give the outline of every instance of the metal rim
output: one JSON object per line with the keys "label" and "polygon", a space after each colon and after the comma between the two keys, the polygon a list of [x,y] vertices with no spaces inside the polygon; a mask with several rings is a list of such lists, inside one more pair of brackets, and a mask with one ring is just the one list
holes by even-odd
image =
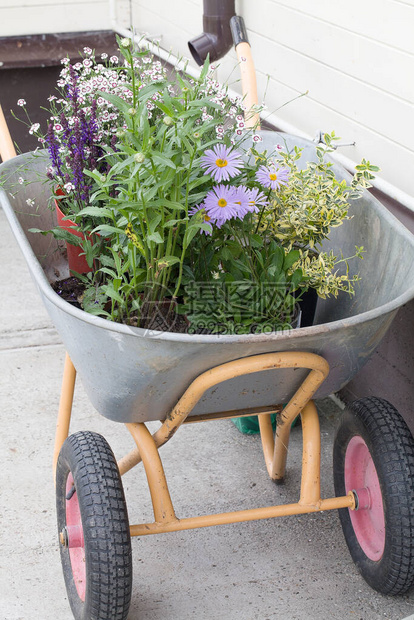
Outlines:
{"label": "metal rim", "polygon": [[366,556],[373,561],[379,561],[383,555],[385,547],[385,523],[383,502],[379,479],[372,457],[367,445],[361,436],[355,435],[349,442],[345,456],[345,486],[346,492],[353,491],[358,498],[357,509],[350,512],[350,518],[358,542]]}
{"label": "metal rim", "polygon": [[74,483],[72,475],[69,471],[66,486],[66,532],[67,538],[66,543],[68,547],[73,579],[79,597],[84,603],[86,592],[86,574],[85,551],[82,522],[77,492],[73,492]]}

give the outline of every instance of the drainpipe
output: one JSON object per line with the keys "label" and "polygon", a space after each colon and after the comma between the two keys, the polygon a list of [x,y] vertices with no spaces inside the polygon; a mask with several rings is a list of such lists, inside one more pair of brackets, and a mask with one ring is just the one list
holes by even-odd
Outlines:
{"label": "drainpipe", "polygon": [[[110,17],[112,29],[121,36],[133,39],[138,46],[149,50],[155,55],[178,68],[180,70],[184,70],[192,77],[197,78],[200,74],[200,69],[189,66],[188,61],[179,59],[178,57],[160,47],[160,45],[153,42],[145,34],[131,31],[117,22],[116,5],[117,0],[109,0]],[[405,208],[414,213],[414,198],[390,183],[378,177],[371,181],[373,186],[388,196],[404,206]],[[264,113],[264,120],[281,131],[312,140],[313,138],[298,128],[292,125],[277,115]],[[330,154],[330,157],[335,160],[347,169],[353,173],[357,163],[349,158],[336,152]],[[240,94],[229,88],[229,96],[240,96]]]}
{"label": "drainpipe", "polygon": [[199,66],[203,65],[208,55],[210,62],[214,62],[226,55],[233,45],[233,41],[230,26],[230,20],[235,14],[235,0],[203,0],[203,33],[188,42],[189,49],[194,59]]}

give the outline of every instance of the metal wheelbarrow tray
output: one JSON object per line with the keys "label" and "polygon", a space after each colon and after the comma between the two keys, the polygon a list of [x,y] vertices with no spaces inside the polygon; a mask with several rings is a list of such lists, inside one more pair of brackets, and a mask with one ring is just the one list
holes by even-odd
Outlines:
{"label": "metal wheelbarrow tray", "polygon": [[[47,162],[45,154],[26,154],[1,164],[0,172],[7,180],[6,187],[14,196],[1,191],[0,200],[44,303],[67,349],[56,435],[54,459],[61,558],[70,604],[76,618],[127,619],[132,585],[131,537],[339,508],[343,531],[354,560],[367,582],[385,595],[406,592],[414,583],[414,440],[399,413],[388,402],[373,398],[359,400],[343,417],[334,448],[334,475],[336,498],[320,498],[320,435],[318,417],[312,397],[324,397],[342,388],[370,358],[400,307],[414,297],[414,237],[368,192],[350,206],[352,218],[333,230],[323,249],[340,248],[345,256],[353,255],[355,246],[365,246],[364,260],[351,263],[361,276],[354,298],[342,294],[336,299],[318,301],[314,326],[276,333],[238,336],[188,335],[143,330],[92,316],[60,299],[49,283],[69,275],[64,249],[50,236],[29,233],[30,228],[50,229],[55,223],[54,214],[48,207],[49,192],[42,181]],[[180,519],[175,514],[158,449],[171,438],[182,423],[258,414],[267,472],[274,481],[283,482],[291,424],[301,414],[303,441],[302,476],[299,500],[295,503]],[[126,425],[138,446],[117,463],[107,442],[97,433],[81,432],[68,436],[76,372],[80,375],[91,402],[103,416]],[[146,472],[154,511],[154,522],[129,525],[121,476],[142,461]],[[263,131],[261,148],[271,150],[277,142],[285,141],[287,148],[303,147],[303,162],[314,158],[315,144],[296,137]],[[151,436],[145,422],[159,420],[161,427]],[[275,436],[268,414],[279,412]],[[336,176],[349,179],[349,175],[337,165]],[[28,184],[19,185],[19,176]],[[104,592],[104,600],[95,592]]]}
{"label": "metal wheelbarrow tray", "polygon": [[[46,187],[38,179],[45,169],[46,161],[43,157],[26,154],[3,164],[0,171],[8,177],[8,184],[16,194],[13,200],[2,194],[1,202],[47,309],[82,380],[91,402],[103,416],[119,422],[140,422],[152,420],[163,420],[192,381],[203,372],[222,363],[257,354],[284,351],[304,351],[320,354],[329,364],[330,374],[314,396],[323,397],[341,389],[360,369],[377,347],[399,308],[414,296],[414,238],[369,192],[351,205],[352,219],[332,231],[323,249],[340,248],[345,256],[353,255],[356,245],[365,247],[364,259],[352,261],[352,266],[361,276],[354,298],[341,293],[337,299],[318,300],[314,327],[261,335],[194,335],[149,331],[112,322],[86,313],[65,302],[54,292],[49,282],[69,276],[64,251],[53,238],[27,232],[32,227],[48,229],[55,225],[54,214],[47,206],[49,197]],[[285,371],[276,379],[269,373],[235,380],[207,393],[190,415],[269,406],[287,401],[305,375],[299,371]],[[303,159],[310,160],[314,153],[314,144],[292,136],[263,131],[262,148],[274,148],[275,142],[286,140],[288,148],[297,145],[304,148]],[[348,174],[337,166],[336,175],[342,178]],[[29,183],[24,187],[17,183],[21,175]],[[35,206],[30,208],[26,203],[27,198],[34,200]]]}

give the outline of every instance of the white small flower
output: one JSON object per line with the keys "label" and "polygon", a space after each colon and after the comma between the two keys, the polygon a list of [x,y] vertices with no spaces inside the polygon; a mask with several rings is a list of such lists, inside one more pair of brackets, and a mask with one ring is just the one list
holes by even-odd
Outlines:
{"label": "white small flower", "polygon": [[82,69],[82,63],[78,62],[74,65],[74,69],[78,71]]}
{"label": "white small flower", "polygon": [[48,101],[51,102],[57,99],[58,98],[54,95],[52,95],[48,97]]}
{"label": "white small flower", "polygon": [[70,63],[70,59],[66,57],[67,58],[62,58],[60,61],[62,65],[68,65]]}
{"label": "white small flower", "polygon": [[110,59],[109,59],[112,64],[118,64],[119,60],[117,56],[111,56]]}
{"label": "white small flower", "polygon": [[279,144],[277,144],[276,147],[277,150],[281,150],[284,148]]}
{"label": "white small flower", "polygon": [[39,137],[38,140],[41,144],[44,144],[45,143],[45,139],[41,137]]}
{"label": "white small flower", "polygon": [[54,127],[54,131],[59,132],[63,131],[63,126],[59,123],[55,123]]}
{"label": "white small flower", "polygon": [[102,60],[106,60],[108,58],[108,54],[106,53],[102,53],[100,57],[101,57]]}
{"label": "white small flower", "polygon": [[86,55],[91,55],[92,53],[92,49],[89,47],[84,47],[83,49],[83,53]]}
{"label": "white small flower", "polygon": [[26,204],[31,207],[33,207],[35,205],[35,201],[34,200],[29,198],[29,199],[26,200]]}
{"label": "white small flower", "polygon": [[64,188],[65,192],[69,194],[71,192],[75,190],[75,187],[73,183],[69,182],[65,184],[64,183]]}
{"label": "white small flower", "polygon": [[85,58],[82,63],[84,67],[88,68],[92,67],[93,63],[91,59],[89,58]]}
{"label": "white small flower", "polygon": [[26,103],[25,99],[20,99],[17,101],[17,105],[21,107],[25,106],[26,104]]}
{"label": "white small flower", "polygon": [[40,126],[40,124],[39,123],[35,123],[30,127],[29,132],[29,134],[32,135],[39,130]]}
{"label": "white small flower", "polygon": [[24,185],[24,181],[23,177],[19,177],[18,179],[18,183],[22,185],[23,183]]}
{"label": "white small flower", "polygon": [[241,56],[240,59],[240,61],[244,63],[245,62],[247,62],[247,58],[243,56]]}
{"label": "white small flower", "polygon": [[263,139],[260,135],[256,134],[255,133],[252,137],[252,140],[254,143],[258,143],[263,141]]}

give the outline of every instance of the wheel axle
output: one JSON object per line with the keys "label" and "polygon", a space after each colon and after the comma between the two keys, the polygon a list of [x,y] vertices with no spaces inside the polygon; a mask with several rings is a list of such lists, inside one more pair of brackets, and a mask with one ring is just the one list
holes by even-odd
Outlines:
{"label": "wheel axle", "polygon": [[370,509],[372,504],[371,499],[371,494],[369,488],[365,487],[364,488],[360,488],[356,490],[355,489],[351,490],[354,495],[355,499],[355,511],[359,510]]}
{"label": "wheel axle", "polygon": [[60,542],[64,548],[84,548],[84,543],[83,528],[78,525],[66,525],[61,531],[59,535]]}

